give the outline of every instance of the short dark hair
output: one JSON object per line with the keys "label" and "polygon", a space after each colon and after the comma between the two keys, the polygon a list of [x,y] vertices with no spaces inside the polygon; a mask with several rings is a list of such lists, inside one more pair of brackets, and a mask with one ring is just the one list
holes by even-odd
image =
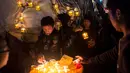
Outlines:
{"label": "short dark hair", "polygon": [[84,16],[84,20],[90,20],[88,21],[92,22],[93,18],[90,14],[85,14]]}
{"label": "short dark hair", "polygon": [[41,26],[44,26],[49,25],[54,26],[54,21],[52,17],[48,16],[44,17],[43,17],[41,21]]}
{"label": "short dark hair", "polygon": [[108,0],[107,7],[108,8],[112,10],[112,14],[115,15],[116,13],[116,9],[120,9],[123,16],[124,16],[124,20],[126,24],[126,27],[129,28],[130,28],[129,22],[130,20],[130,4],[129,0]]}

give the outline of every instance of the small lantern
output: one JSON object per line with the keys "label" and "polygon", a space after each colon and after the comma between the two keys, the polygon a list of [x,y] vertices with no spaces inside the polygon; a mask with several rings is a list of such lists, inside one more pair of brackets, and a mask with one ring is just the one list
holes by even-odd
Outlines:
{"label": "small lantern", "polygon": [[78,11],[78,8],[74,8],[74,11]]}
{"label": "small lantern", "polygon": [[54,7],[56,9],[58,9],[59,5],[58,7],[58,4],[55,4]]}
{"label": "small lantern", "polygon": [[84,39],[85,40],[89,38],[88,33],[87,32],[83,32],[82,35]]}
{"label": "small lantern", "polygon": [[22,2],[20,1],[17,2],[18,7],[22,7]]}
{"label": "small lantern", "polygon": [[25,28],[21,28],[21,32],[23,33],[27,30]]}
{"label": "small lantern", "polygon": [[20,20],[22,23],[24,20],[24,18],[23,13],[20,13],[19,21]]}
{"label": "small lantern", "polygon": [[75,16],[80,16],[80,14],[77,10],[75,13]]}
{"label": "small lantern", "polygon": [[28,7],[33,7],[33,3],[31,2],[29,2],[28,5]]}
{"label": "small lantern", "polygon": [[69,11],[68,12],[69,17],[70,16],[74,16],[74,12],[75,11],[71,10]]}
{"label": "small lantern", "polygon": [[15,28],[18,29],[20,28],[20,24],[15,24]]}
{"label": "small lantern", "polygon": [[70,10],[70,7],[68,6],[67,5],[66,10]]}
{"label": "small lantern", "polygon": [[36,8],[37,11],[41,11],[39,10],[41,9],[39,5],[37,5]]}
{"label": "small lantern", "polygon": [[24,17],[22,15],[19,19],[20,21],[24,21]]}

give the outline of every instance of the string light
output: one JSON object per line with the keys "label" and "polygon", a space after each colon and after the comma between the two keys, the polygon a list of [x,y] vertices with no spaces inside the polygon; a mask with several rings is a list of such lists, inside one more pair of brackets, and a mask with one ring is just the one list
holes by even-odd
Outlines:
{"label": "string light", "polygon": [[[17,2],[18,7],[23,7],[24,10],[29,7],[29,8],[36,7],[34,8],[38,11],[41,10],[41,9],[37,2],[39,1],[35,1],[33,2],[30,0],[25,0],[25,3],[21,3],[23,2],[19,0]],[[24,17],[23,13],[20,13],[20,16],[19,14],[17,19],[16,17],[15,24],[16,25],[14,25],[16,29],[19,29],[20,27],[20,31],[23,33],[25,33],[26,30],[24,22]]]}

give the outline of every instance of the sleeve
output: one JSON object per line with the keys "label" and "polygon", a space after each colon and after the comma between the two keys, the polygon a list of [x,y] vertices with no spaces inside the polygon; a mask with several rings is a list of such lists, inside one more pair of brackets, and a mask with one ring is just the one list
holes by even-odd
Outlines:
{"label": "sleeve", "polygon": [[125,73],[130,73],[130,43],[124,50],[123,55],[124,59],[123,57],[124,61],[124,62],[123,65],[124,63]]}
{"label": "sleeve", "polygon": [[1,34],[0,32],[0,53],[8,52],[9,50],[7,46],[6,36],[6,32],[2,32]]}
{"label": "sleeve", "polygon": [[9,50],[7,46],[7,42],[6,41],[5,36],[2,32],[2,35],[0,32],[0,68],[1,68],[6,65],[8,60],[9,52],[8,53]]}
{"label": "sleeve", "polygon": [[89,62],[87,63],[92,64],[99,64],[112,63],[116,63],[118,56],[118,50],[116,46],[114,48],[102,54],[97,56],[90,59],[89,58]]}

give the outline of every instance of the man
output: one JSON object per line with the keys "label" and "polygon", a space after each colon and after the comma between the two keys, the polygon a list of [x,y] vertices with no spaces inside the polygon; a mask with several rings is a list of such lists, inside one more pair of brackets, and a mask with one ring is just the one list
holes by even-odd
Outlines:
{"label": "man", "polygon": [[68,14],[64,13],[62,14],[60,14],[57,16],[60,21],[61,21],[62,25],[60,32],[61,32],[62,42],[61,44],[63,49],[63,53],[72,57],[75,57],[76,53],[75,52],[75,48],[73,47],[74,45],[74,41],[76,38],[75,32],[73,31],[73,27],[68,26],[72,24],[68,24],[70,23],[70,16]]}
{"label": "man", "polygon": [[[128,0],[108,0],[107,6],[109,11],[108,14],[111,22],[114,28],[118,31],[123,32],[123,36],[120,40],[118,44],[118,48],[117,46],[113,49],[98,56],[92,58],[87,61],[86,63],[91,64],[102,64],[106,63],[115,62],[117,61],[117,69],[118,73],[130,73],[130,56],[129,58],[130,52],[130,27],[129,23],[130,19],[130,10],[129,6],[130,4]],[[82,60],[84,59],[81,57],[77,57]]]}
{"label": "man", "polygon": [[[61,53],[62,49],[61,51],[60,44],[60,39],[59,34],[54,28],[54,21],[52,17],[48,16],[44,17],[43,17],[41,21],[42,31],[37,42],[35,48],[37,49],[35,49],[37,57],[39,57],[38,59],[39,60],[43,60],[41,59],[42,57],[43,55],[45,58],[45,60],[56,59],[56,60],[60,59]],[[40,57],[38,56],[42,56]]]}

